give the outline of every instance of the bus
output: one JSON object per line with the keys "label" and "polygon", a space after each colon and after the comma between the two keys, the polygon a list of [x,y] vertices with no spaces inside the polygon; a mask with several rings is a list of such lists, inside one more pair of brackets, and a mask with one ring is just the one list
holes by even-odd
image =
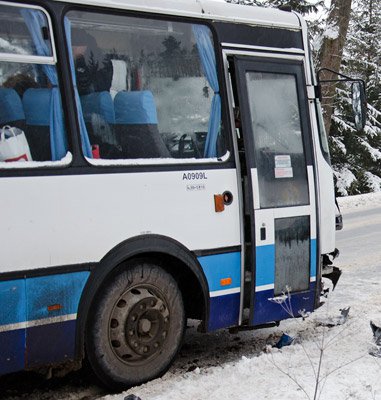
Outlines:
{"label": "bus", "polygon": [[[321,305],[322,279],[335,251],[335,200],[332,169],[320,105],[318,85],[313,70],[306,23],[297,13],[207,0],[34,0],[26,1],[0,1],[0,246],[0,375],[26,370],[77,368],[85,357],[102,383],[116,390],[138,385],[166,373],[181,346],[187,319],[197,319],[201,331],[208,332],[224,328],[247,329],[274,326],[284,319],[309,313]],[[286,297],[289,308],[281,307]]]}

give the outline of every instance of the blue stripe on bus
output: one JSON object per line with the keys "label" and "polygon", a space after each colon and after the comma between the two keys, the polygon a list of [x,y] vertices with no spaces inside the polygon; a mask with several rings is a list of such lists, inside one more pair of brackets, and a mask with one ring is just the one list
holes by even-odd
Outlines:
{"label": "blue stripe on bus", "polygon": [[272,245],[268,245],[260,246],[256,247],[256,266],[257,264],[256,273],[256,286],[261,286],[275,283],[274,282],[275,276],[275,247],[272,243]]}
{"label": "blue stripe on bus", "polygon": [[0,333],[0,375],[19,371],[24,369],[25,363],[25,329],[19,329]]}
{"label": "blue stripe on bus", "polygon": [[4,325],[23,322],[26,321],[26,299],[25,280],[22,279],[18,280],[0,282],[0,305],[1,309],[0,316],[0,325]]}
{"label": "blue stripe on bus", "polygon": [[[29,367],[65,361],[73,358],[75,349],[75,334],[76,320],[71,317],[67,320],[44,324],[44,319],[64,316],[77,313],[80,298],[90,273],[89,271],[76,272],[0,282],[0,304],[2,308],[0,315],[0,325],[4,331],[0,333],[0,374],[15,372]],[[40,320],[38,326],[25,328],[25,322]],[[48,306],[56,306],[52,311],[48,311]]]}
{"label": "blue stripe on bus", "polygon": [[[90,273],[86,271],[81,272],[69,273],[9,281],[0,282],[0,302],[2,310],[0,314],[0,325],[15,324],[28,321],[76,313],[81,295]],[[48,306],[59,305],[56,310],[48,312]]]}
{"label": "blue stripe on bus", "polygon": [[[282,319],[292,318],[292,314],[296,317],[300,316],[299,311],[303,310],[307,312],[314,310],[315,296],[315,289],[316,285],[315,282],[310,282],[310,290],[306,292],[292,293],[290,296],[290,300],[286,299],[284,304],[278,304],[275,302],[268,299],[274,299],[274,289],[257,292],[255,294],[254,316],[253,325],[258,325],[270,322],[284,320]],[[286,310],[293,311],[290,313]]]}
{"label": "blue stripe on bus", "polygon": [[[28,321],[77,313],[78,306],[81,295],[90,273],[89,271],[80,271],[82,272],[69,273],[32,278],[26,280],[27,304]],[[48,306],[59,305],[57,309],[53,311],[48,311]]]}
{"label": "blue stripe on bus", "polygon": [[69,320],[50,324],[27,328],[26,333],[26,344],[27,348],[25,364],[26,368],[30,368],[63,362],[74,359],[75,353],[75,342],[76,320]]}
{"label": "blue stripe on bus", "polygon": [[210,314],[208,327],[208,331],[212,331],[217,329],[229,327],[238,325],[240,306],[240,293],[231,294],[215,297],[210,297]]}
{"label": "blue stripe on bus", "polygon": [[[241,286],[241,252],[234,252],[228,253],[197,257],[202,267],[208,282],[210,292],[221,290],[236,288]],[[221,286],[220,280],[225,278],[231,278],[232,281],[230,285]]]}
{"label": "blue stripe on bus", "polygon": [[28,368],[63,362],[74,359],[75,353],[75,340],[76,320],[71,320],[50,324],[3,332],[0,333],[0,375],[19,371]]}
{"label": "blue stripe on bus", "polygon": [[316,277],[317,261],[316,255],[317,255],[317,247],[316,239],[311,239],[310,246],[310,277]]}

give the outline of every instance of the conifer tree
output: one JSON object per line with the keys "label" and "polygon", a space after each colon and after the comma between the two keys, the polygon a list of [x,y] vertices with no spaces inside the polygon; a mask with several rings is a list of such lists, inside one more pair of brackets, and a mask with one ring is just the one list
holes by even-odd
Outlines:
{"label": "conifer tree", "polygon": [[381,34],[380,30],[381,22],[381,2],[374,0],[362,0],[354,3],[341,70],[347,75],[353,76],[364,80],[366,84],[368,107],[368,119],[365,129],[358,133],[354,128],[350,103],[350,89],[347,84],[338,88],[335,100],[335,111],[332,118],[332,125],[330,133],[330,139],[333,165],[337,181],[336,185],[338,193],[342,195],[363,193],[381,190],[381,82]]}
{"label": "conifer tree", "polygon": [[246,5],[252,5],[268,7],[274,7],[278,8],[282,6],[290,6],[292,10],[296,11],[304,15],[307,14],[317,12],[319,6],[324,5],[324,0],[317,0],[313,2],[306,0],[225,0],[229,3],[241,4]]}

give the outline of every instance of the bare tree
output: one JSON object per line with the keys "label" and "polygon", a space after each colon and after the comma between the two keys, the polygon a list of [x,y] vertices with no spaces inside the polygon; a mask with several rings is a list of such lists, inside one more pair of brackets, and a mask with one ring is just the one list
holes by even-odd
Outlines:
{"label": "bare tree", "polygon": [[[327,25],[323,35],[322,43],[319,54],[320,66],[322,67],[331,69],[338,72],[340,69],[343,53],[343,49],[345,44],[347,34],[351,11],[352,0],[332,0],[331,6],[327,20]],[[323,97],[322,105],[324,110],[324,120],[326,131],[329,135],[331,123],[331,118],[333,111],[333,101],[335,94],[335,84],[323,85],[322,93]],[[324,72],[321,77],[328,80],[337,78],[334,73]]]}

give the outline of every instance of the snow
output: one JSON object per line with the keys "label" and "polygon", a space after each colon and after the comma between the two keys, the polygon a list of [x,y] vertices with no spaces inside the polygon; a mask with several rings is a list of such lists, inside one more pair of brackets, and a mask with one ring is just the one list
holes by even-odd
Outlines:
{"label": "snow", "polygon": [[356,177],[355,176],[348,168],[344,167],[338,171],[334,171],[334,174],[337,180],[336,185],[338,191],[341,195],[346,196],[348,195],[347,188],[349,188],[354,181],[356,181]]}
{"label": "snow", "polygon": [[327,26],[323,34],[323,36],[329,39],[334,40],[338,38],[339,34],[339,27],[337,26],[331,25],[333,26]]}
{"label": "snow", "polygon": [[381,151],[377,149],[376,149],[369,145],[369,143],[364,140],[362,142],[361,140],[361,145],[365,147],[370,154],[373,160],[376,161],[381,160]]}
{"label": "snow", "polygon": [[218,163],[227,161],[230,157],[230,153],[228,150],[223,156],[218,158],[214,157],[206,159],[206,158],[197,159],[195,158],[158,158],[124,159],[93,159],[86,157],[86,159],[90,164],[98,166],[124,166],[151,165],[184,164],[205,164],[205,162]]}
{"label": "snow", "polygon": [[341,139],[340,139],[336,137],[332,136],[331,138],[332,140],[337,146],[344,155],[348,154],[347,153],[347,150],[344,144]]}
{"label": "snow", "polygon": [[65,156],[61,160],[55,161],[27,161],[29,162],[22,161],[6,162],[0,161],[0,165],[2,169],[19,169],[17,168],[30,169],[48,167],[60,167],[69,165],[72,161],[73,157],[71,152],[67,152]]}
{"label": "snow", "polygon": [[358,195],[345,197],[340,197],[337,199],[342,212],[346,213],[358,211],[362,211],[374,208],[381,207],[381,193],[379,190],[378,192]]}
{"label": "snow", "polygon": [[364,174],[367,180],[369,186],[373,192],[380,192],[381,190],[381,179],[379,176],[375,175],[368,171]]}

